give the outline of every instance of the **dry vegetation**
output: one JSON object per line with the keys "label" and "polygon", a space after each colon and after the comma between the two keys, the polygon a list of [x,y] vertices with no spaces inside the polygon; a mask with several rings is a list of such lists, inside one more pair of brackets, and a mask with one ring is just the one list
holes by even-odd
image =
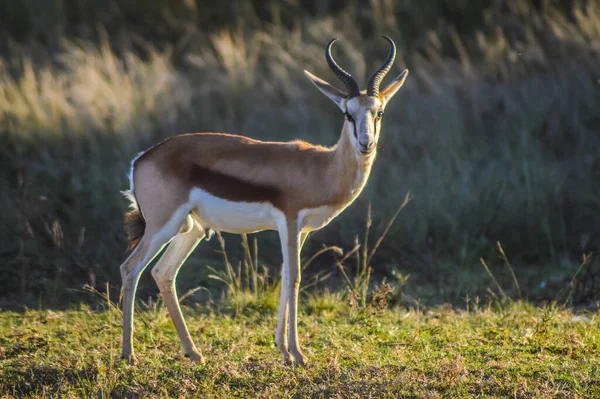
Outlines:
{"label": "dry vegetation", "polygon": [[[56,308],[88,301],[79,311],[0,313],[0,387],[4,395],[79,396],[278,395],[364,397],[364,393],[413,397],[590,397],[599,395],[597,313],[576,317],[564,307],[597,307],[600,268],[594,254],[599,249],[600,201],[600,4],[591,0],[533,1],[432,1],[422,8],[409,1],[259,1],[215,2],[176,0],[81,2],[30,1],[0,3],[0,308]],[[379,153],[370,182],[359,200],[330,226],[309,238],[304,254],[301,338],[316,361],[312,369],[290,369],[280,364],[272,345],[280,256],[276,234],[267,233],[241,238],[225,235],[200,246],[181,271],[179,289],[184,294],[195,338],[213,362],[197,367],[179,360],[176,336],[148,275],[142,281],[138,352],[146,357],[138,370],[118,363],[119,312],[114,307],[120,282],[118,266],[125,257],[122,216],[127,204],[118,192],[127,187],[128,162],[137,152],[170,135],[190,131],[225,131],[271,140],[300,139],[331,146],[339,134],[343,116],[302,76],[303,68],[336,83],[322,55],[325,42],[339,36],[335,57],[362,82],[388,51],[379,34],[392,36],[400,48],[394,74],[407,67],[412,71],[403,91],[387,110]],[[558,305],[538,309],[512,299],[557,301]],[[413,197],[393,223],[389,223],[409,191]],[[447,302],[466,311],[427,307]],[[110,286],[100,305],[93,298]]]}
{"label": "dry vegetation", "polygon": [[[600,97],[597,68],[600,48],[600,7],[594,2],[546,2],[535,7],[516,0],[484,4],[477,8],[438,2],[428,10],[386,0],[375,0],[367,7],[351,1],[346,8],[334,3],[322,8],[310,2],[252,8],[250,2],[239,2],[231,10],[220,6],[208,14],[203,3],[155,1],[146,11],[147,20],[131,17],[136,2],[112,3],[106,12],[78,2],[80,23],[58,18],[50,31],[17,4],[2,6],[31,30],[29,37],[8,23],[18,41],[2,41],[6,56],[0,60],[0,134],[2,241],[0,274],[10,295],[21,294],[21,301],[58,304],[73,297],[64,289],[89,284],[119,283],[117,266],[124,258],[121,219],[125,204],[118,191],[127,187],[128,161],[138,152],[166,136],[182,132],[210,130],[233,132],[264,139],[288,140],[296,137],[330,146],[336,140],[342,119],[302,76],[303,68],[334,81],[323,60],[323,45],[331,36],[343,38],[335,54],[362,82],[387,51],[377,34],[383,32],[397,39],[400,51],[396,72],[407,66],[414,72],[402,93],[387,113],[379,157],[365,194],[335,224],[312,238],[308,251],[313,253],[324,242],[348,248],[362,228],[368,202],[372,203],[375,228],[384,224],[409,190],[415,197],[378,252],[376,274],[413,273],[415,284],[446,293],[436,301],[455,300],[481,287],[480,256],[496,258],[496,241],[501,241],[517,265],[518,276],[537,285],[543,280],[566,282],[577,268],[582,254],[597,248],[599,147]],[[276,267],[280,255],[273,234],[259,235],[265,262]],[[216,256],[205,248],[190,263],[205,264]],[[426,276],[442,273],[447,281],[440,285]],[[223,24],[226,15],[241,15],[245,16]],[[50,15],[70,15],[66,7]],[[36,45],[32,38],[39,37],[45,46]],[[157,27],[151,35],[147,29],[153,22]],[[203,279],[190,271],[196,284]],[[201,31],[193,22],[207,24]]]}

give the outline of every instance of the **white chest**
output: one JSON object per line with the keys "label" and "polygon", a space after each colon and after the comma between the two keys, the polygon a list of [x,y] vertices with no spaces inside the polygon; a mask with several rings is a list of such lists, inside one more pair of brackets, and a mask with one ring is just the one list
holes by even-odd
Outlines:
{"label": "white chest", "polygon": [[342,211],[345,207],[321,206],[322,207],[304,209],[299,212],[298,218],[303,232],[308,232],[320,229],[325,226]]}

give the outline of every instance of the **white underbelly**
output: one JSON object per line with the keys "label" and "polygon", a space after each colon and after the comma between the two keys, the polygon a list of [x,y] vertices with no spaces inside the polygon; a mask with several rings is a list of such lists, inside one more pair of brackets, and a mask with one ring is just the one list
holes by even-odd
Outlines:
{"label": "white underbelly", "polygon": [[277,230],[277,221],[283,217],[283,213],[269,203],[239,202],[229,201],[216,197],[205,191],[198,188],[193,188],[190,194],[190,204],[196,217],[204,228],[210,228],[214,230],[232,233],[250,233],[265,230]]}

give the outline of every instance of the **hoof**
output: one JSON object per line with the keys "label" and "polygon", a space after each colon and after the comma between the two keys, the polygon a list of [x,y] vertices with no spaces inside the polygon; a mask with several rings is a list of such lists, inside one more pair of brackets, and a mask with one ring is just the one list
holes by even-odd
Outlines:
{"label": "hoof", "polygon": [[295,360],[294,364],[300,366],[304,366],[308,365],[308,358],[300,352],[297,353],[292,356],[296,359]]}
{"label": "hoof", "polygon": [[122,354],[121,357],[121,359],[125,360],[129,365],[137,365],[138,363],[138,361],[136,357],[132,354],[130,355]]}
{"label": "hoof", "polygon": [[278,348],[282,355],[283,362],[286,364],[293,364],[295,361],[294,357],[291,354],[288,350],[287,345],[277,344],[276,343],[277,348]]}
{"label": "hoof", "polygon": [[284,363],[290,365],[291,365],[295,363],[295,360],[293,356],[289,353],[285,353],[282,355],[283,361]]}
{"label": "hoof", "polygon": [[185,357],[190,359],[192,362],[200,364],[205,364],[206,360],[203,355],[198,352],[193,352],[190,354],[186,354],[184,355]]}

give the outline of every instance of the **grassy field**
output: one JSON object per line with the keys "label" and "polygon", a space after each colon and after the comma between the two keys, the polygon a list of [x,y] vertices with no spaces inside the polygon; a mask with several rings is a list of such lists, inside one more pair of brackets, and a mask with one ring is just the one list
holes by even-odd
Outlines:
{"label": "grassy field", "polygon": [[[388,79],[406,67],[412,70],[406,84],[387,109],[377,159],[368,184],[358,200],[329,227],[311,237],[305,253],[314,253],[324,244],[352,248],[356,237],[362,236],[369,203],[372,207],[373,229],[382,229],[409,191],[414,198],[391,229],[373,261],[376,279],[410,273],[419,297],[437,295],[436,303],[453,302],[488,284],[478,258],[488,259],[492,269],[504,263],[495,244],[501,241],[526,292],[533,295],[544,280],[550,285],[568,283],[584,254],[600,250],[600,186],[596,183],[600,169],[600,95],[597,67],[600,60],[600,4],[571,0],[532,2],[519,0],[470,2],[433,1],[425,8],[391,0],[355,1],[269,1],[267,7],[248,0],[208,7],[205,0],[146,0],[141,8],[138,0],[51,2],[35,0],[0,3],[0,70],[0,258],[0,307],[60,307],[83,300],[72,290],[86,284],[97,287],[120,284],[118,266],[126,255],[122,219],[127,203],[119,193],[128,187],[126,174],[132,156],[170,135],[194,131],[224,131],[269,140],[302,139],[316,144],[333,145],[338,137],[344,116],[304,78],[303,68],[338,85],[324,58],[324,45],[333,37],[341,38],[333,51],[339,62],[362,82],[379,66],[388,49],[379,34],[391,35],[398,44],[398,57]],[[281,258],[276,234],[259,234],[260,260],[275,275]],[[185,266],[181,273],[183,290],[210,283],[198,267]],[[201,245],[187,265],[216,266],[213,243]],[[594,259],[587,264],[590,287],[600,281],[600,264]],[[577,302],[590,304],[599,297],[590,288],[576,291]],[[140,287],[144,295],[155,292],[152,279],[143,279]],[[321,269],[330,268],[335,262],[327,257],[319,259]],[[241,256],[240,245],[229,244],[229,251]]]}
{"label": "grassy field", "polygon": [[[243,0],[217,3],[206,0],[107,0],[102,2],[29,0],[22,2],[0,1],[0,396],[81,397],[295,396],[300,397],[600,397],[599,344],[600,228],[600,2],[578,0],[428,1],[424,8],[415,1],[371,0]],[[275,231],[240,237],[225,234],[200,245],[183,268],[178,281],[193,337],[209,361],[206,365],[193,365],[185,358],[149,272],[140,280],[136,343],[140,364],[132,368],[120,362],[119,264],[126,258],[122,219],[128,203],[122,197],[132,156],[165,138],[182,132],[219,131],[278,141],[299,139],[326,146],[336,143],[344,116],[304,78],[304,68],[338,85],[324,58],[324,44],[336,36],[335,58],[363,84],[388,53],[382,34],[391,36],[399,46],[396,62],[387,80],[405,68],[412,70],[406,85],[387,109],[377,158],[368,184],[358,200],[326,228],[310,236],[302,253],[303,269],[299,333],[311,366],[303,368],[282,365],[274,343],[281,251]]]}
{"label": "grassy field", "polygon": [[598,313],[575,314],[557,307],[536,308],[521,302],[471,303],[468,311],[442,307],[426,310],[385,309],[372,303],[363,308],[349,306],[338,300],[325,301],[305,296],[301,302],[305,311],[300,318],[300,339],[311,362],[307,368],[284,365],[273,341],[276,319],[276,311],[261,312],[248,310],[236,315],[232,312],[185,308],[191,333],[207,360],[206,365],[196,365],[183,357],[177,335],[165,309],[155,302],[137,315],[135,344],[140,364],[130,367],[119,359],[120,341],[120,312],[113,308],[100,312],[85,308],[68,311],[27,311],[22,314],[0,312],[0,396],[5,397],[270,397],[321,397],[358,398],[375,397],[452,398],[475,397],[498,398],[591,398],[600,396],[600,321]]}

